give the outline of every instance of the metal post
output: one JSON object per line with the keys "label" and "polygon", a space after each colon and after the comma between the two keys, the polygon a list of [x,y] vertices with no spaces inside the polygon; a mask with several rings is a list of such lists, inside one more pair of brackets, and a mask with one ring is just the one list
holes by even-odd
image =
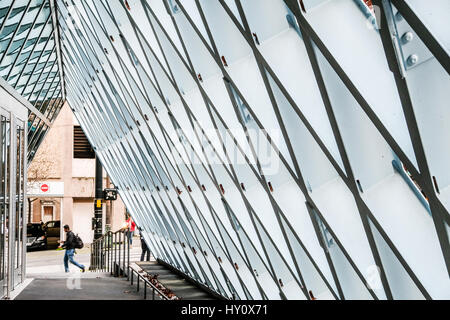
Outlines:
{"label": "metal post", "polygon": [[97,257],[98,253],[97,246],[97,242],[94,242],[94,253],[95,251],[94,256],[94,271],[98,270],[97,269]]}
{"label": "metal post", "polygon": [[106,269],[106,261],[107,249],[106,245],[105,236],[103,236],[102,241],[102,248],[103,246],[102,253],[102,269],[104,273]]}
{"label": "metal post", "polygon": [[106,234],[104,237],[104,252],[105,250],[104,256],[105,254],[104,261],[104,272],[107,272],[108,270],[108,256],[109,254],[108,239]]}
{"label": "metal post", "polygon": [[129,246],[129,244],[128,235],[125,236],[125,234],[124,234],[125,242],[124,240],[123,253],[123,261],[122,263],[123,267],[122,269],[125,277],[125,273],[126,267],[125,269],[126,261],[126,254],[127,246]]}
{"label": "metal post", "polygon": [[28,202],[27,201],[27,180],[28,182],[27,175],[27,152],[26,154],[27,148],[27,124],[28,123],[24,122],[23,127],[23,152],[22,156],[23,166],[23,218],[23,224],[22,229],[23,233],[22,237],[23,241],[22,262],[22,282],[24,282],[26,278],[26,273],[27,239],[27,226],[28,222],[27,207]]}
{"label": "metal post", "polygon": [[14,267],[15,229],[15,189],[16,161],[16,153],[14,147],[16,143],[16,133],[15,116],[10,112],[10,138],[9,171],[9,206],[8,223],[9,221],[8,244],[8,250],[7,293],[6,297],[10,299],[10,294],[14,287]]}
{"label": "metal post", "polygon": [[97,241],[96,249],[97,255],[96,254],[97,259],[96,261],[97,271],[98,273],[100,266],[100,243],[101,242]]}
{"label": "metal post", "polygon": [[101,263],[100,259],[101,255],[101,245],[100,241],[97,241],[97,272],[99,272],[101,268],[100,263]]}
{"label": "metal post", "polygon": [[120,271],[121,265],[121,257],[122,241],[122,232],[119,232],[118,234],[119,240],[119,244],[118,261],[117,267],[118,269],[118,275],[120,278],[121,274],[121,269]]}
{"label": "metal post", "polygon": [[110,273],[113,274],[113,251],[112,253],[113,247],[113,234],[111,233],[109,234],[110,240],[110,263],[109,261],[110,265]]}
{"label": "metal post", "polygon": [[105,235],[106,247],[106,251],[105,268],[105,272],[109,272],[109,263],[110,249],[109,232]]}
{"label": "metal post", "polygon": [[100,256],[101,270],[104,271],[105,271],[105,247],[104,242],[105,244],[105,239],[106,238],[102,237],[102,241],[100,242],[101,252],[102,250],[102,255]]}
{"label": "metal post", "polygon": [[118,277],[116,264],[117,258],[117,233],[115,233],[114,236],[114,257],[113,266],[114,274],[117,278],[117,275]]}
{"label": "metal post", "polygon": [[96,242],[94,242],[93,245],[94,254],[93,257],[93,269],[95,272],[96,268],[96,253],[97,255],[96,246]]}
{"label": "metal post", "polygon": [[106,272],[109,272],[109,262],[110,250],[109,233],[109,231],[105,236],[107,240],[106,241],[107,252],[106,255],[106,260],[105,264]]}
{"label": "metal post", "polygon": [[124,238],[126,238],[124,242],[123,249],[123,260],[122,264],[123,268],[122,267],[123,272],[124,277],[125,275],[125,271],[126,259],[126,255],[127,245],[129,244],[127,236],[126,237],[124,233]]}
{"label": "metal post", "polygon": [[146,300],[147,296],[147,284],[144,280],[144,300]]}
{"label": "metal post", "polygon": [[121,266],[122,276],[124,276],[125,270],[124,271],[125,262],[125,258],[126,242],[126,236],[124,232],[123,236],[122,251],[121,262]]}
{"label": "metal post", "polygon": [[91,249],[90,264],[89,270],[94,270],[94,264],[95,248],[94,250],[95,246],[95,239],[91,245]]}
{"label": "metal post", "polygon": [[94,239],[101,239],[103,232],[102,224],[103,208],[102,202],[103,198],[103,168],[101,163],[98,157],[96,159],[96,172],[95,181],[96,185],[95,196],[95,201],[94,208],[95,206],[94,215],[95,222],[94,235]]}
{"label": "metal post", "polygon": [[101,254],[101,243],[98,239],[97,244],[97,271],[98,273],[101,269],[101,262],[100,258]]}
{"label": "metal post", "polygon": [[106,255],[105,264],[106,272],[109,272],[109,268],[110,250],[110,244],[109,233],[108,233],[105,235],[106,239]]}
{"label": "metal post", "polygon": [[128,241],[127,254],[128,254],[127,259],[127,280],[129,280],[130,263],[130,244]]}
{"label": "metal post", "polygon": [[93,253],[91,257],[91,270],[94,271],[95,271],[95,260],[96,262],[95,257],[96,253],[95,246],[95,242],[93,242],[92,245],[92,251]]}
{"label": "metal post", "polygon": [[99,242],[99,271],[100,273],[103,269],[103,242],[101,239]]}
{"label": "metal post", "polygon": [[105,257],[106,253],[105,244],[104,236],[102,236],[101,245],[102,250],[101,251],[101,269],[103,273],[105,270]]}
{"label": "metal post", "polygon": [[104,268],[104,272],[108,272],[108,265],[109,251],[108,238],[108,234],[105,234],[104,237],[104,257],[104,264],[103,262]]}

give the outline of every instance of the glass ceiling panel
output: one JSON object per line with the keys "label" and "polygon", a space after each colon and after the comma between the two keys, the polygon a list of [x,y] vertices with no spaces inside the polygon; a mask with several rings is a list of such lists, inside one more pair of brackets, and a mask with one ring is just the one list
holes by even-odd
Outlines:
{"label": "glass ceiling panel", "polygon": [[2,0],[0,4],[0,26],[5,21],[5,17],[6,17],[11,7],[12,1],[14,0]]}
{"label": "glass ceiling panel", "polygon": [[[29,140],[29,161],[33,156],[48,129],[48,124],[52,123],[62,107],[62,88],[55,34],[51,0],[0,0],[0,76],[5,80],[34,106],[40,111],[44,111],[45,115],[30,113],[29,126],[29,135],[34,140]],[[40,118],[45,118],[46,122]]]}

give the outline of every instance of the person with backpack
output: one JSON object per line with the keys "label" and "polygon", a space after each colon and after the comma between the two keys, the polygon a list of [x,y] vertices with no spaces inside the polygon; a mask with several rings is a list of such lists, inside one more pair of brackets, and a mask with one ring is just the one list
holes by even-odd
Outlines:
{"label": "person with backpack", "polygon": [[85,266],[78,263],[74,260],[75,249],[81,249],[83,246],[81,239],[73,233],[68,225],[64,225],[64,230],[66,233],[66,241],[60,242],[60,247],[66,250],[64,258],[64,262],[65,272],[68,273],[69,271],[69,262],[81,269],[82,272],[85,272]]}

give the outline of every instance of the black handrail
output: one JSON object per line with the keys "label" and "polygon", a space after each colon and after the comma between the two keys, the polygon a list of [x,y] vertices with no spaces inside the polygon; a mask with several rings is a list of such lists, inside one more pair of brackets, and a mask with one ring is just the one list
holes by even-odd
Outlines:
{"label": "black handrail", "polygon": [[144,283],[144,299],[146,299],[147,295],[147,286],[149,286],[152,290],[152,300],[155,300],[155,294],[157,294],[164,300],[171,300],[163,293],[151,282],[146,278],[137,270],[130,266],[128,270],[131,270],[131,285],[133,285],[133,281],[134,273],[136,273],[137,277],[137,290],[139,293],[139,285],[140,279],[142,279]]}

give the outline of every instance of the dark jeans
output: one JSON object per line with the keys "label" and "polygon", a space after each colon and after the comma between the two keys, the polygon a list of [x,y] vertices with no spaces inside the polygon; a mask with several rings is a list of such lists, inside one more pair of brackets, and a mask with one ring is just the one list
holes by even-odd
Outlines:
{"label": "dark jeans", "polygon": [[145,261],[150,261],[150,250],[147,248],[142,248],[142,252],[140,261],[144,261],[145,256],[146,255],[147,255],[147,259]]}
{"label": "dark jeans", "polygon": [[73,257],[74,257],[75,249],[69,249],[65,251],[64,262],[65,272],[69,272],[69,262],[81,269],[85,269],[85,265],[81,265],[75,261]]}
{"label": "dark jeans", "polygon": [[130,245],[132,245],[134,233],[134,231],[128,231],[126,232],[128,240]]}

